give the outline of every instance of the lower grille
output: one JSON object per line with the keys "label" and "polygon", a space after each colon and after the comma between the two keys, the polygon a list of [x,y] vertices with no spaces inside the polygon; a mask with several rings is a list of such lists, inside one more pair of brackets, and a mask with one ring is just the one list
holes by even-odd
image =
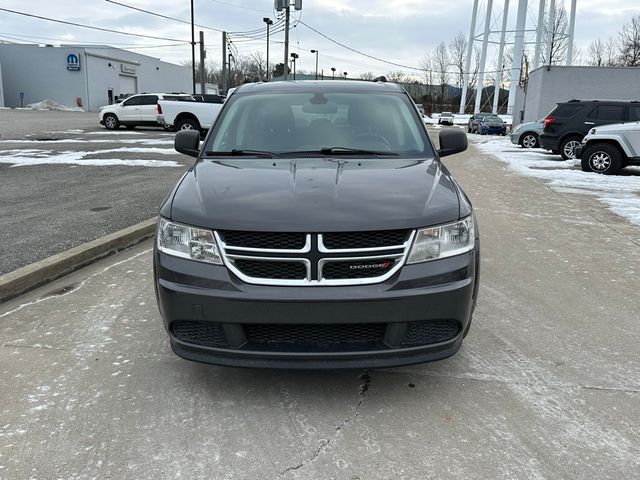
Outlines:
{"label": "lower grille", "polygon": [[407,323],[407,330],[401,346],[412,346],[427,345],[447,341],[452,339],[458,335],[460,328],[458,322],[451,320],[435,320],[431,321],[416,321]]}
{"label": "lower grille", "polygon": [[176,339],[189,343],[206,346],[220,347],[224,347],[228,346],[221,323],[193,321],[176,321],[171,324],[171,330]]}
{"label": "lower grille", "polygon": [[264,260],[257,260],[241,259],[237,258],[233,262],[237,269],[245,275],[255,278],[297,280],[304,280],[307,275],[306,266],[301,262],[288,262]]}
{"label": "lower grille", "polygon": [[382,342],[385,334],[386,324],[372,323],[363,323],[359,324],[310,324],[306,325],[294,324],[245,324],[245,330],[249,344],[265,349],[278,349],[293,350],[298,349],[306,351],[345,351],[363,349]]}
{"label": "lower grille", "polygon": [[381,259],[361,261],[337,261],[327,262],[322,269],[322,276],[326,279],[353,279],[379,277],[388,272],[395,264],[395,259],[390,258],[388,259]]}

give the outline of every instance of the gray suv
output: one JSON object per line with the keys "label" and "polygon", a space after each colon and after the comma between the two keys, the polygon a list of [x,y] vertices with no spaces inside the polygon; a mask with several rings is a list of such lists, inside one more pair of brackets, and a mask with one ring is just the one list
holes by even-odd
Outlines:
{"label": "gray suv", "polygon": [[440,132],[439,150],[435,149],[413,101],[399,85],[381,82],[337,82],[294,81],[242,85],[229,97],[201,147],[198,131],[180,131],[175,138],[176,150],[198,158],[166,198],[160,210],[154,253],[155,285],[159,308],[175,354],[190,360],[233,366],[299,368],[361,368],[403,365],[443,359],[457,352],[470,326],[478,292],[480,251],[478,227],[469,199],[440,159],[467,148],[467,136],[461,129],[445,129]]}

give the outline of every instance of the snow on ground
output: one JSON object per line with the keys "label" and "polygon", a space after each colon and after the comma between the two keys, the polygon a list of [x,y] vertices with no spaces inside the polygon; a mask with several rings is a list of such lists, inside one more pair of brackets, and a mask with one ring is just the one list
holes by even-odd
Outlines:
{"label": "snow on ground", "polygon": [[28,104],[27,108],[35,110],[41,110],[64,111],[71,111],[84,112],[83,108],[77,107],[68,107],[60,104],[54,101],[48,99],[44,99],[44,100],[36,103]]}
{"label": "snow on ground", "polygon": [[526,150],[512,144],[508,138],[469,136],[470,140],[484,153],[490,154],[508,165],[510,169],[522,175],[538,178],[546,181],[556,191],[566,193],[574,193],[595,195],[600,201],[607,205],[610,210],[636,224],[640,225],[640,167],[627,167],[623,172],[627,174],[611,176],[582,171],[579,166],[574,165],[574,160],[563,161],[560,156],[551,155],[540,149]]}
{"label": "snow on ground", "polygon": [[[64,139],[58,139],[44,140],[30,139],[26,140],[20,139],[4,140],[0,140],[0,143],[27,144],[36,144],[40,145],[47,144],[74,143],[74,144],[85,143],[109,143],[113,144],[115,140],[103,139],[96,139],[84,140],[78,139],[66,138]],[[174,145],[174,139],[118,139],[117,143],[125,144],[146,145]]]}
{"label": "snow on ground", "polygon": [[[118,151],[136,151],[139,153],[146,149],[121,149],[98,151],[71,151],[55,152],[48,150],[26,149],[20,150],[9,150],[0,152],[0,163],[11,164],[12,167],[16,167],[28,165],[41,165],[45,164],[62,165],[105,166],[125,166],[148,167],[181,167],[181,163],[174,161],[137,159],[119,159],[115,158],[103,159],[90,159],[84,158],[95,154]],[[158,153],[156,152],[144,152],[147,153]],[[160,150],[158,149],[147,149],[150,150]]]}

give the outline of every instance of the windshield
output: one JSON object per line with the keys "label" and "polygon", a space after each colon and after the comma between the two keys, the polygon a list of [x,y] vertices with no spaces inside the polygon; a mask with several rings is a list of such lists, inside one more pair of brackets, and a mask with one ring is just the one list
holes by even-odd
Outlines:
{"label": "windshield", "polygon": [[406,95],[398,93],[334,93],[317,91],[313,92],[293,93],[287,92],[235,95],[230,98],[204,149],[211,154],[235,151],[260,151],[278,154],[302,152],[335,153],[338,149],[376,152],[408,157],[435,156],[430,142],[415,110]]}

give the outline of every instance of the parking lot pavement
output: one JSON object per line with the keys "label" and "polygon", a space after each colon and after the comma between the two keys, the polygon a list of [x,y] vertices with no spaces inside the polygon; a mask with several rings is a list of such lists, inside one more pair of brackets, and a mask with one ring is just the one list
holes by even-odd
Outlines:
{"label": "parking lot pavement", "polygon": [[595,219],[590,209],[605,207],[596,203],[586,209],[574,198],[554,192],[538,180],[520,176],[472,147],[468,153],[444,159],[476,205],[482,234],[482,283],[474,323],[461,351],[447,361],[390,370],[305,372],[231,369],[186,362],[172,355],[156,308],[152,282],[150,240],[0,306],[0,478],[48,478],[331,479],[637,479],[640,475],[640,364],[637,280],[640,269],[640,248],[611,223]]}
{"label": "parking lot pavement", "polygon": [[[4,131],[0,140],[0,175],[2,182],[0,193],[0,223],[4,228],[0,229],[0,275],[15,269],[146,220],[156,215],[160,202],[194,159],[178,154],[173,149],[173,134],[159,129],[144,129],[108,131],[97,124],[97,114],[29,111],[11,111],[16,125],[11,130],[13,139],[6,138]],[[50,118],[64,118],[70,114],[69,121],[62,126],[58,120],[47,127],[43,124]],[[3,120],[7,111],[2,111]]]}

